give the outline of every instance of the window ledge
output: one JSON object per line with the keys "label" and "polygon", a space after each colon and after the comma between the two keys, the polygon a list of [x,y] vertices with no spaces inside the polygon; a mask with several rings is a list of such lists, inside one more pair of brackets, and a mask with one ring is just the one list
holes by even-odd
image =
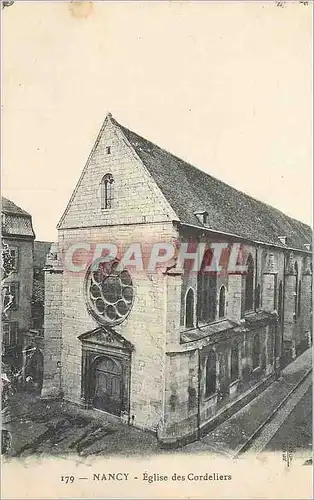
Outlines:
{"label": "window ledge", "polygon": [[239,378],[235,380],[229,384],[229,386],[230,388],[236,385],[240,382],[240,378]]}
{"label": "window ledge", "polygon": [[213,320],[214,321],[206,322],[201,322],[199,321],[197,325],[193,328],[201,328],[214,325],[224,321],[228,320],[228,318],[226,315],[225,317]]}
{"label": "window ledge", "polygon": [[244,311],[243,316],[244,317],[255,313],[256,312],[255,309],[252,309]]}
{"label": "window ledge", "polygon": [[205,394],[204,398],[204,402],[207,402],[211,400],[212,399],[213,399],[218,396],[217,390],[216,392],[212,394],[207,396]]}

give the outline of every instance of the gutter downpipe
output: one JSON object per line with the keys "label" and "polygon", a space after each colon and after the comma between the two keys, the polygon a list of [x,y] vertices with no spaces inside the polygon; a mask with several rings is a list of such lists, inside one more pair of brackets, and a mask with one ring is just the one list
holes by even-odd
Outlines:
{"label": "gutter downpipe", "polygon": [[[258,281],[257,280],[257,275],[258,267],[257,263],[258,257],[258,250],[256,246],[255,253],[255,281],[254,298],[254,310],[256,313],[256,294]],[[260,306],[260,297],[259,299],[259,308]],[[260,293],[261,295],[261,292]]]}
{"label": "gutter downpipe", "polygon": [[283,281],[282,306],[281,330],[281,344],[280,363],[280,367],[282,364],[282,360],[284,348],[284,328],[285,308],[285,298],[286,278],[286,273],[287,257],[285,252],[284,255],[284,268],[283,272],[284,276],[283,277]]}
{"label": "gutter downpipe", "polygon": [[198,349],[198,401],[197,420],[197,436],[198,440],[199,440],[201,436],[200,427],[200,407],[201,387],[201,376],[200,357],[200,349]]}

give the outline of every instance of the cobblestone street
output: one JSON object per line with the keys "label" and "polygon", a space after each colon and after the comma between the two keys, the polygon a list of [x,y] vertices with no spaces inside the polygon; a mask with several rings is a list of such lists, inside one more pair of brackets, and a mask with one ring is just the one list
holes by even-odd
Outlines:
{"label": "cobblestone street", "polygon": [[7,456],[23,457],[29,455],[53,455],[62,456],[68,454],[74,454],[83,456],[100,454],[112,456],[120,454],[127,456],[136,453],[155,453],[157,446],[157,441],[151,433],[141,431],[121,423],[108,415],[99,414],[95,411],[87,412],[66,402],[60,401],[44,401],[26,393],[19,393],[12,396],[3,418],[3,427],[11,432],[12,438],[12,446]]}

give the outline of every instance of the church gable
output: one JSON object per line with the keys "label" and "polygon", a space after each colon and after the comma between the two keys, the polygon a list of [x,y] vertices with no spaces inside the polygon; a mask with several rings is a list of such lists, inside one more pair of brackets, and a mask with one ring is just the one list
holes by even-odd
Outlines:
{"label": "church gable", "polygon": [[159,222],[169,221],[177,218],[174,212],[155,182],[119,127],[115,123],[110,114],[106,118],[80,178],[66,209],[58,225],[58,229],[76,228],[83,227]]}

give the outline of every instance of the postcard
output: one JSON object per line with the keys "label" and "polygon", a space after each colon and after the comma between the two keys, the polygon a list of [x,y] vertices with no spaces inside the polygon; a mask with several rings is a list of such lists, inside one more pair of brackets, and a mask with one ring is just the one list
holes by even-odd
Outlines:
{"label": "postcard", "polygon": [[304,1],[43,1],[1,1],[2,57],[2,127],[1,268],[2,303],[1,434],[2,499],[221,499],[312,499],[312,280],[312,73],[313,3]]}

